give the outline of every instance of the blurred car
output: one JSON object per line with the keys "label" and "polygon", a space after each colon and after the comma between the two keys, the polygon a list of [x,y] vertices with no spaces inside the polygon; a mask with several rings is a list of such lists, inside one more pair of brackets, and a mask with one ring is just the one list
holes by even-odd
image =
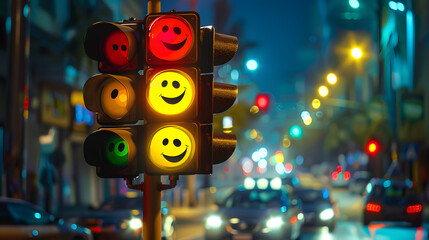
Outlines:
{"label": "blurred car", "polygon": [[330,232],[332,232],[335,230],[337,221],[339,216],[339,210],[338,212],[337,202],[330,196],[329,192],[326,188],[322,189],[301,188],[295,190],[295,194],[301,199],[305,222],[304,221],[304,226],[327,226]]}
{"label": "blurred car", "polygon": [[[135,197],[129,197],[121,195],[110,199],[101,204],[99,208],[89,212],[84,216],[81,219],[79,223],[90,229],[93,234],[95,240],[103,240],[112,239],[116,240],[123,239],[141,239],[143,225],[142,221],[143,197],[142,195]],[[162,220],[162,240],[168,240],[175,239],[175,219],[172,215],[168,214],[168,209],[165,201],[162,201],[161,206]]]}
{"label": "blurred car", "polygon": [[402,221],[411,223],[414,226],[421,226],[422,222],[422,203],[415,193],[412,181],[408,180],[389,180],[377,178],[373,178],[367,185],[367,194],[364,198],[364,203],[363,224],[366,225],[373,221]]}
{"label": "blurred car", "polygon": [[273,188],[268,184],[268,180],[258,179],[258,184],[252,184],[256,187],[245,187],[241,186],[230,194],[219,206],[217,211],[206,218],[205,227],[205,239],[250,239],[254,240],[259,239],[297,239],[300,235],[304,219],[299,200],[291,198],[289,194],[282,184],[278,177],[278,182],[279,186]]}
{"label": "blurred car", "polygon": [[16,240],[21,239],[45,239],[68,240],[92,240],[93,238],[89,229],[73,224],[66,222],[62,219],[56,218],[39,207],[22,200],[0,197],[0,239],[12,239]]}
{"label": "blurred car", "polygon": [[359,171],[355,172],[350,180],[349,187],[349,192],[363,195],[367,185],[371,178],[369,173],[366,171]]}

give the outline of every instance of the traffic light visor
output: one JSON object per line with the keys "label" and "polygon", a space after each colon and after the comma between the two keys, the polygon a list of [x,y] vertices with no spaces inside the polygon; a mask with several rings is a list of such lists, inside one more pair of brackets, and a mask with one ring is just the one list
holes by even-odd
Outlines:
{"label": "traffic light visor", "polygon": [[88,136],[84,143],[84,155],[88,164],[99,167],[102,167],[113,170],[121,170],[127,168],[130,162],[134,159],[136,151],[135,145],[130,131],[119,129],[114,130],[100,130],[95,132]]}
{"label": "traffic light visor", "polygon": [[91,58],[98,61],[104,61],[113,67],[120,68],[125,66],[133,59],[136,52],[136,37],[134,34],[135,30],[130,27],[114,23],[106,22],[100,22],[92,25],[87,31],[84,42],[85,53]]}
{"label": "traffic light visor", "polygon": [[194,101],[196,88],[193,79],[185,72],[175,69],[166,69],[154,75],[149,81],[147,91],[147,99],[151,108],[160,114],[171,115],[179,114],[184,112],[191,106]]}
{"label": "traffic light visor", "polygon": [[105,114],[112,119],[121,119],[129,113],[135,102],[135,93],[132,84],[132,80],[126,76],[105,74],[102,74],[94,76],[87,81],[84,87],[84,101],[87,108],[92,111]]}
{"label": "traffic light visor", "polygon": [[177,61],[187,56],[195,43],[196,39],[194,30],[188,21],[181,17],[176,15],[162,15],[151,22],[148,27],[147,42],[147,48],[153,55],[160,59],[167,61]]}
{"label": "traffic light visor", "polygon": [[169,170],[179,170],[186,167],[192,160],[195,154],[196,142],[192,134],[186,129],[180,126],[174,125],[166,125],[155,131],[149,141],[149,161],[160,169]]}

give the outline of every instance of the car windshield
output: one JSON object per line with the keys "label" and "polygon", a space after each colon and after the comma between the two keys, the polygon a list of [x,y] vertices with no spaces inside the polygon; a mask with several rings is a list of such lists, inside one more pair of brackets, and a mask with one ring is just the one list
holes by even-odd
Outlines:
{"label": "car windshield", "polygon": [[380,199],[384,202],[388,204],[400,204],[407,203],[410,201],[416,201],[417,199],[414,190],[406,187],[400,186],[391,186],[387,187],[381,186],[375,186],[372,195],[376,198]]}
{"label": "car windshield", "polygon": [[327,201],[329,195],[325,194],[325,196],[322,191],[312,190],[300,190],[295,192],[299,197],[302,201],[304,203],[318,202],[323,201]]}
{"label": "car windshield", "polygon": [[285,205],[288,196],[279,190],[268,190],[264,191],[258,190],[246,190],[244,191],[237,191],[233,193],[226,199],[225,204],[225,208],[248,208],[259,209],[276,208],[280,208]]}
{"label": "car windshield", "polygon": [[143,198],[141,197],[132,198],[122,197],[117,197],[106,201],[100,206],[100,210],[108,211],[115,210],[127,210],[138,209],[142,209],[143,205]]}

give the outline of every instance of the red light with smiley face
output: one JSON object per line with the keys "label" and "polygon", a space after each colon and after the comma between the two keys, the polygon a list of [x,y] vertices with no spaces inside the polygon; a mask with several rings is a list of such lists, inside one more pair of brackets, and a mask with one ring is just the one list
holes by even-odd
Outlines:
{"label": "red light with smiley face", "polygon": [[126,65],[129,61],[128,57],[129,43],[127,36],[121,31],[117,30],[118,31],[113,31],[107,35],[104,39],[103,43],[101,45],[101,52],[103,56],[105,61],[107,61],[110,65],[114,66],[119,67]]}
{"label": "red light with smiley face", "polygon": [[186,20],[181,17],[173,15],[163,16],[156,19],[151,23],[148,29],[148,47],[154,56],[160,59],[168,61],[175,61],[185,57],[193,46],[194,38],[192,30],[190,24]]}

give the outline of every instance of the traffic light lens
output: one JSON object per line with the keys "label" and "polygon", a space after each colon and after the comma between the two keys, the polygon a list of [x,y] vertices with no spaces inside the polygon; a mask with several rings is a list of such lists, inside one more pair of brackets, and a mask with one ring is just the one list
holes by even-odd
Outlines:
{"label": "traffic light lens", "polygon": [[162,114],[169,115],[173,115],[181,113],[188,109],[194,100],[195,87],[191,77],[187,74],[179,70],[173,70],[171,69],[162,71],[155,75],[150,81],[148,91],[148,101],[152,109]]}
{"label": "traffic light lens", "polygon": [[181,17],[173,15],[159,17],[152,22],[149,26],[148,31],[148,48],[152,53],[154,55],[160,59],[168,61],[175,61],[180,59],[186,56],[192,47],[194,43],[194,34],[190,25],[186,20]]}
{"label": "traffic light lens", "polygon": [[128,154],[128,146],[125,140],[120,137],[116,135],[111,137],[110,138],[107,142],[104,154],[106,161],[115,167],[116,166],[127,166]]}
{"label": "traffic light lens", "polygon": [[[134,102],[129,97],[129,93],[126,87],[118,81],[112,78],[108,78],[110,79],[106,79],[106,82],[102,90],[101,97],[101,107],[106,115],[113,119],[119,119],[123,117],[128,113],[130,109]],[[132,91],[132,89],[129,90]]]}
{"label": "traffic light lens", "polygon": [[108,34],[101,45],[102,49],[102,53],[105,61],[106,61],[112,65],[118,67],[126,65],[129,61],[128,51],[129,45],[128,39],[126,35],[120,30],[116,30]]}
{"label": "traffic light lens", "polygon": [[156,131],[151,140],[149,149],[150,153],[149,160],[158,167],[164,169],[169,169],[183,166],[189,162],[193,157],[195,145],[195,141],[191,134],[185,129],[181,127],[177,126],[166,126]]}

